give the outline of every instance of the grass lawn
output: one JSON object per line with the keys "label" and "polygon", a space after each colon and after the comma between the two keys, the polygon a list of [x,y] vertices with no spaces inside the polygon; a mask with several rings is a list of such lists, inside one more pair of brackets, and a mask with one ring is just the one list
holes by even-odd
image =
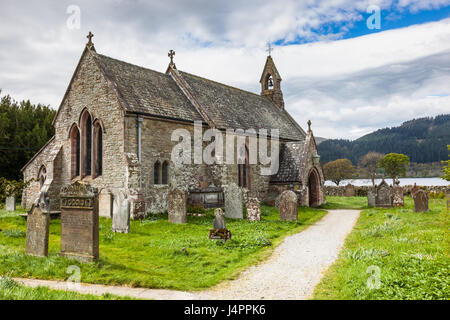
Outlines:
{"label": "grass lawn", "polygon": [[359,210],[363,209],[368,208],[367,203],[367,197],[347,197],[331,196],[327,196],[327,203],[321,206],[321,208],[326,209],[355,209]]}
{"label": "grass lawn", "polygon": [[282,240],[285,236],[303,230],[324,216],[327,211],[319,209],[300,208],[298,222],[279,221],[278,209],[261,205],[262,221],[258,222],[227,219],[227,227],[232,233],[232,240],[225,242],[208,240],[208,230],[212,228],[213,214],[211,209],[204,217],[188,216],[188,224],[176,225],[168,223],[166,215],[152,216],[144,221],[131,221],[131,232],[127,234],[111,233],[111,219],[100,218],[100,261],[93,263],[83,264],[59,256],[60,246],[60,220],[52,220],[50,225],[49,258],[32,257],[25,254],[26,221],[17,214],[22,212],[8,213],[0,209],[0,276],[66,280],[71,275],[65,272],[70,265],[78,265],[81,270],[81,282],[115,285],[128,285],[136,287],[163,288],[186,290],[196,290],[211,287],[226,279],[233,279],[245,268],[265,259]]}
{"label": "grass lawn", "polygon": [[[339,256],[335,264],[328,270],[320,283],[315,290],[315,299],[450,299],[449,214],[445,212],[445,199],[429,199],[430,212],[413,213],[413,200],[408,197],[405,202],[405,207],[392,209],[368,208],[363,210],[355,228],[346,240],[345,247]],[[367,282],[376,284],[372,280],[376,272],[376,267],[380,268],[380,288],[369,289]],[[349,201],[356,204],[359,199]]]}
{"label": "grass lawn", "polygon": [[7,277],[0,278],[0,300],[113,300],[132,299],[128,297],[118,297],[110,294],[106,294],[101,296],[81,294],[74,292],[58,290],[54,290],[47,287],[42,287],[32,288],[24,286]]}

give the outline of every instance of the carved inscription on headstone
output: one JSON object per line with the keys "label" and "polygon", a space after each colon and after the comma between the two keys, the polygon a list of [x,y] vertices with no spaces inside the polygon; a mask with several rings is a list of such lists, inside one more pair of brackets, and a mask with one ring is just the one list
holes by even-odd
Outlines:
{"label": "carved inscription on headstone", "polygon": [[98,193],[96,188],[92,188],[87,185],[76,182],[73,184],[62,188],[60,196],[61,200],[61,255],[69,258],[73,258],[83,262],[88,262],[97,260],[99,256],[99,230]]}
{"label": "carved inscription on headstone", "polygon": [[49,229],[50,220],[50,216],[49,212],[42,211],[39,205],[33,204],[31,209],[27,216],[26,248],[26,254],[37,256],[48,256]]}

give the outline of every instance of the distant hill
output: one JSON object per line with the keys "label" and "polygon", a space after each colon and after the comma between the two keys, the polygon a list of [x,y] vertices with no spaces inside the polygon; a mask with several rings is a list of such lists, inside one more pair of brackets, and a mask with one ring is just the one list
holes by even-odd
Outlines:
{"label": "distant hill", "polygon": [[386,154],[392,152],[405,154],[410,157],[411,162],[420,163],[430,163],[448,159],[448,153],[446,145],[450,143],[450,114],[433,117],[421,118],[408,121],[397,127],[387,128],[381,129],[353,141],[340,139],[329,139],[319,144],[318,148],[322,164],[341,158],[349,158],[355,166],[361,157],[370,151],[374,151]]}

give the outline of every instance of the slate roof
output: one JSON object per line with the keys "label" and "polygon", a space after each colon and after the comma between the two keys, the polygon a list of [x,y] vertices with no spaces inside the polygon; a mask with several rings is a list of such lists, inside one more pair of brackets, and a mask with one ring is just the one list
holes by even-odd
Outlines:
{"label": "slate roof", "polygon": [[[217,127],[221,129],[229,128],[240,129],[279,129],[280,137],[291,140],[303,140],[305,136],[304,132],[285,110],[281,109],[264,96],[235,88],[187,73],[178,71],[191,88],[196,98]],[[175,80],[169,75],[131,64],[93,52],[92,53],[107,76],[116,86],[120,94],[126,103],[127,111],[152,115],[188,121],[205,120],[180,88]]]}
{"label": "slate roof", "polygon": [[193,121],[197,120],[202,121],[202,117],[169,75],[124,62],[93,52],[94,57],[97,59],[104,72],[116,85],[120,93],[127,103],[127,111],[142,113],[182,120]]}
{"label": "slate roof", "polygon": [[292,142],[282,143],[280,148],[279,167],[277,174],[271,176],[270,182],[277,183],[296,182],[300,182],[300,174],[301,162],[303,158],[302,155],[305,145],[305,141],[299,142]]}

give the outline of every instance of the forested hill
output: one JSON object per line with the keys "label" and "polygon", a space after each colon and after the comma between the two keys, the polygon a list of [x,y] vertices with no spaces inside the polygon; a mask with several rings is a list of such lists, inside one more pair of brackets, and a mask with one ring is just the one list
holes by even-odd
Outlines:
{"label": "forested hill", "polygon": [[353,141],[340,139],[333,139],[327,140],[319,144],[318,148],[322,164],[341,158],[348,158],[356,165],[361,157],[370,151],[374,151],[386,154],[392,152],[405,154],[410,157],[411,162],[424,163],[436,162],[448,159],[448,153],[446,145],[450,143],[450,114],[426,118],[420,118],[405,122],[401,126],[389,128],[381,129]]}

